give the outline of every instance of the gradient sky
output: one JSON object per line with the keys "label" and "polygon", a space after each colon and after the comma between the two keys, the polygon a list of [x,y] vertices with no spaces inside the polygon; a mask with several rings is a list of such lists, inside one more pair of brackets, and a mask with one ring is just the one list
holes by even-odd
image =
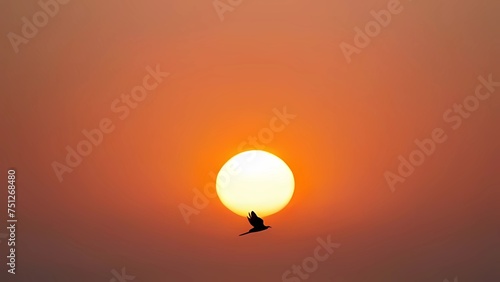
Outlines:
{"label": "gradient sky", "polygon": [[[500,87],[455,130],[442,114],[475,92],[480,75],[500,81],[500,26],[497,21],[500,2],[491,0],[467,1],[401,1],[402,11],[348,63],[339,46],[343,42],[354,44],[355,27],[363,28],[373,18],[369,11],[387,9],[388,0],[355,1],[269,1],[245,0],[220,20],[211,0],[69,1],[25,44],[20,45],[17,54],[7,36],[11,32],[22,35],[23,17],[30,19],[40,8],[36,1],[3,1],[1,5],[0,78],[1,176],[11,167],[18,171],[18,262],[16,278],[6,274],[6,241],[0,242],[0,277],[2,281],[109,281],[123,268],[138,281],[281,281],[284,272],[313,254],[318,238],[328,238],[341,245],[306,281],[366,282],[370,281],[441,282],[458,276],[458,281],[500,281],[500,245],[499,204]],[[264,219],[274,229],[244,237],[236,236],[250,228],[247,220],[228,211],[216,197],[186,223],[179,209],[180,203],[193,206],[194,188],[202,190],[228,159],[241,151],[239,144],[268,126],[276,108],[297,116],[264,147],[284,160],[294,172],[297,187],[291,203],[279,213]],[[388,171],[397,173],[400,155],[407,158],[417,147],[413,141],[430,138],[435,128],[442,128],[448,137],[403,183],[398,183],[392,192],[383,175]],[[74,148],[85,138],[81,131],[95,129],[107,117],[115,127],[60,183],[51,165],[54,161],[65,163],[66,145]],[[169,74],[123,121],[110,107],[123,93],[129,94],[156,65]],[[0,189],[1,200],[7,197],[7,186]],[[1,212],[0,226],[5,225],[6,213]]]}

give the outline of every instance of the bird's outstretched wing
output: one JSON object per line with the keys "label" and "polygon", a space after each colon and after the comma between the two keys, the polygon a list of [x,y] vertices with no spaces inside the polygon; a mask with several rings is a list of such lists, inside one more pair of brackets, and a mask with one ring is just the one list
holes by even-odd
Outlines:
{"label": "bird's outstretched wing", "polygon": [[256,215],[254,211],[253,210],[250,214],[249,212],[249,216],[247,217],[250,224],[255,227],[260,227],[264,226],[264,222],[263,219],[262,219]]}

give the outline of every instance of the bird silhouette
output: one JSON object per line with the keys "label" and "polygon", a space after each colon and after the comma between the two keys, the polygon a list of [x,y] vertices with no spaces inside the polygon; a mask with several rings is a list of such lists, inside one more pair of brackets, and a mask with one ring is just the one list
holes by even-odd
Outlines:
{"label": "bird silhouette", "polygon": [[269,229],[267,228],[271,228],[271,226],[265,226],[264,223],[263,219],[262,219],[256,215],[257,214],[253,211],[252,211],[247,218],[248,218],[249,223],[254,227],[248,231],[248,232],[240,234],[239,236],[245,235],[251,233],[263,231]]}

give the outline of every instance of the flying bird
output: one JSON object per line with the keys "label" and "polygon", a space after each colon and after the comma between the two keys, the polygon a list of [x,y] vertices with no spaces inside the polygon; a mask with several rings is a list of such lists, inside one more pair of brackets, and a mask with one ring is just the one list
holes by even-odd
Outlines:
{"label": "flying bird", "polygon": [[248,231],[248,232],[240,234],[239,236],[245,235],[251,233],[267,230],[269,228],[271,228],[271,226],[265,226],[264,223],[263,219],[262,219],[256,215],[257,214],[253,211],[252,211],[247,218],[248,218],[249,223],[254,227]]}

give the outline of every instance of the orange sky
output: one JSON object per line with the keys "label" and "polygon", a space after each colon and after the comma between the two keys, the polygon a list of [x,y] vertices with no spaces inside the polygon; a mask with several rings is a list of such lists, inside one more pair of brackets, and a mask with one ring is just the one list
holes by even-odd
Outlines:
{"label": "orange sky", "polygon": [[[23,16],[30,20],[41,8],[36,1],[5,1],[1,4],[0,87],[1,172],[15,167],[18,179],[18,272],[14,280],[5,280],[5,242],[0,242],[2,281],[108,281],[123,267],[139,281],[282,281],[282,274],[312,255],[321,237],[342,245],[312,273],[307,281],[441,281],[459,276],[459,281],[497,281],[500,277],[498,186],[500,91],[499,86],[455,131],[442,115],[476,91],[479,75],[500,82],[500,30],[497,1],[401,1],[402,10],[348,63],[339,45],[343,42],[354,45],[355,27],[364,28],[373,18],[369,11],[387,9],[389,1],[246,1],[225,13],[221,21],[211,1],[178,0],[172,1],[89,1],[58,4],[60,10],[24,44],[12,46],[8,33],[22,34]],[[242,150],[238,146],[268,127],[271,119],[284,109],[295,117],[266,144],[258,143],[287,162],[296,177],[296,192],[290,204],[279,213],[264,219],[274,229],[244,237],[236,236],[250,228],[247,221],[226,209],[217,198],[210,198],[208,204],[186,222],[179,209],[180,204],[193,206],[194,188],[202,190],[227,160]],[[400,155],[406,158],[416,149],[415,139],[431,138],[434,129],[442,128],[447,138],[393,193],[383,175],[388,171],[397,173]],[[97,129],[103,120],[112,128],[72,172],[64,173],[60,182],[52,166],[54,161],[65,165],[66,145],[74,149],[86,138],[81,131]],[[127,105],[120,99],[145,82],[157,84],[126,116],[111,107]],[[146,67],[170,74],[154,78]],[[1,188],[0,195],[5,200],[8,190]],[[1,227],[7,215],[2,212],[0,216]]]}

